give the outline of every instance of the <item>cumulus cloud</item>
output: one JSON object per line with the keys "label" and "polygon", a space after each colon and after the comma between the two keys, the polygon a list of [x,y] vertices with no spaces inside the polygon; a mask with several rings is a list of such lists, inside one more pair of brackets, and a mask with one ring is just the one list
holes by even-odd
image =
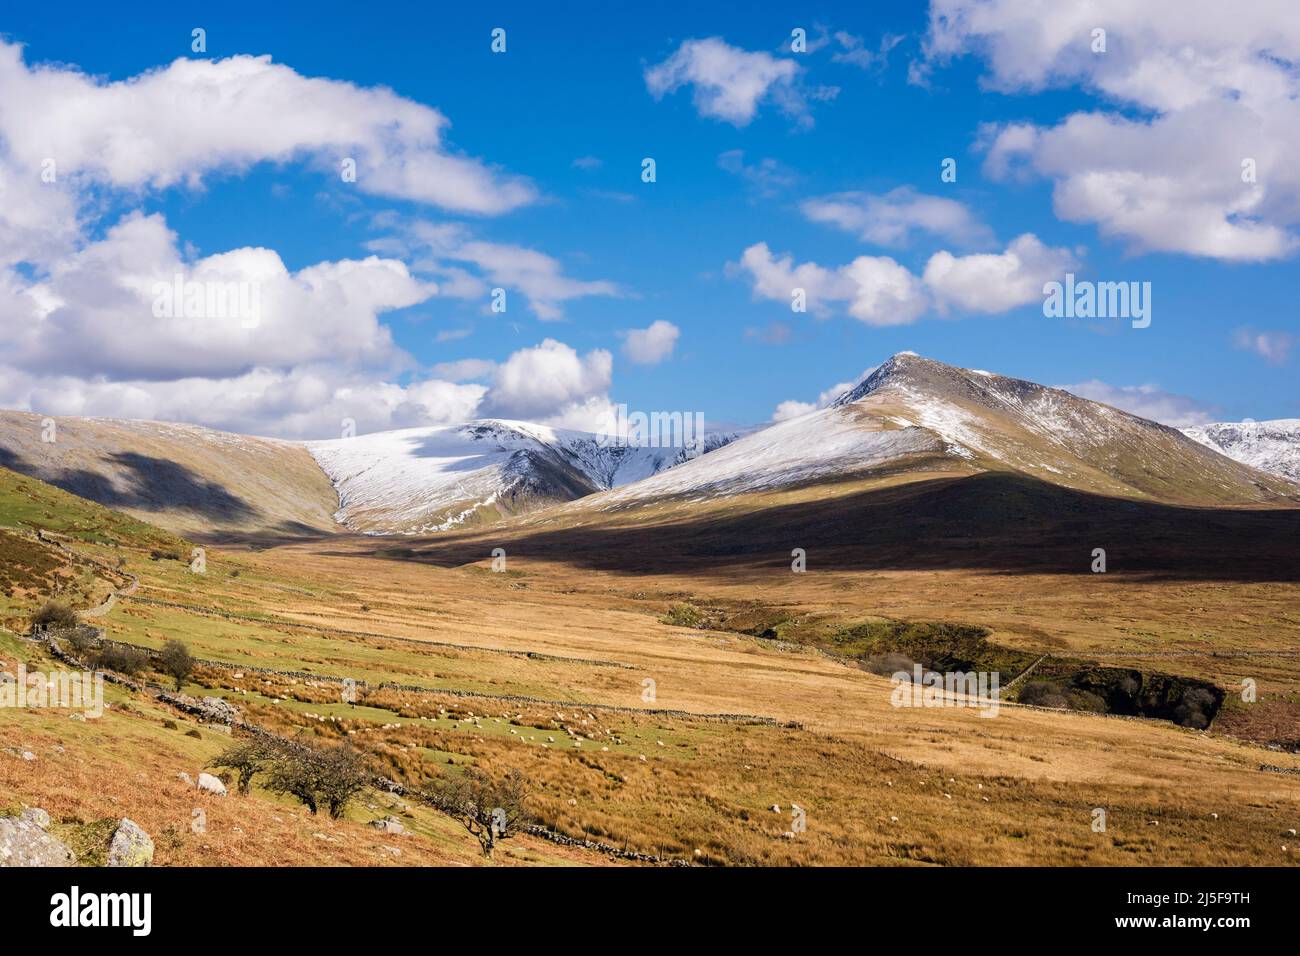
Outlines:
{"label": "cumulus cloud", "polygon": [[[32,370],[126,379],[160,380],[203,375],[221,377],[242,374],[255,365],[284,368],[326,360],[355,365],[386,366],[402,361],[387,328],[378,322],[378,313],[417,304],[435,293],[437,286],[416,280],[399,260],[375,258],[320,263],[291,274],[272,250],[244,248],[186,263],[161,216],[131,213],[109,229],[103,239],[51,264],[48,276],[24,289],[0,314],[8,346],[4,360]],[[178,281],[183,289],[233,289],[220,314],[209,314],[206,299],[200,308],[173,294]]]}
{"label": "cumulus cloud", "polygon": [[495,370],[483,412],[494,417],[521,419],[577,427],[595,425],[609,409],[607,393],[612,383],[612,356],[607,350],[597,349],[580,356],[572,347],[553,339],[546,339],[540,345],[515,352]]}
{"label": "cumulus cloud", "polygon": [[[995,177],[1016,173],[1045,176],[1053,181],[1055,213],[1065,220],[1093,223],[1137,252],[1166,251],[1233,261],[1263,261],[1289,256],[1300,246],[1300,169],[1292,160],[1300,147],[1300,25],[1288,0],[1260,0],[1244,9],[1208,0],[1133,5],[1125,0],[1083,0],[1053,9],[1048,18],[1029,0],[934,0],[925,50],[930,67],[969,52],[982,57],[990,69],[984,83],[1003,92],[1031,92],[1079,83],[1123,109],[1076,112],[1056,125],[1010,124],[985,131],[986,172]],[[1092,30],[1107,30],[1105,53],[1093,52]]]}
{"label": "cumulus cloud", "polygon": [[883,194],[846,192],[805,200],[800,207],[805,217],[812,221],[834,225],[875,245],[896,246],[904,244],[914,232],[922,232],[964,246],[976,246],[992,243],[992,231],[977,219],[964,204],[952,199],[921,194],[912,187],[904,186]]}
{"label": "cumulus cloud", "polygon": [[1115,386],[1095,379],[1080,383],[1054,386],[1081,397],[1106,404],[1138,416],[1177,428],[1189,427],[1217,420],[1220,409],[1188,397],[1168,392],[1152,384],[1133,386]]}
{"label": "cumulus cloud", "polygon": [[[686,40],[665,60],[644,70],[644,78],[649,91],[657,100],[686,86],[691,86],[694,104],[700,115],[744,127],[754,119],[761,104],[769,102],[802,125],[812,125],[806,94],[796,82],[801,68],[792,59],[776,57],[761,51],[753,52],[729,45],[719,37]],[[815,98],[832,98],[837,91],[823,88],[811,92]]]}
{"label": "cumulus cloud", "polygon": [[827,407],[842,395],[850,390],[867,378],[875,370],[876,366],[872,366],[863,371],[855,380],[842,382],[822,391],[814,402],[807,402],[796,400],[787,400],[780,403],[775,409],[771,421],[778,422],[793,419],[818,409]]}
{"label": "cumulus cloud", "polygon": [[731,271],[749,274],[755,296],[789,304],[796,289],[804,290],[808,311],[825,316],[836,306],[868,325],[882,326],[910,324],[931,309],[945,315],[953,312],[996,313],[1041,300],[1043,283],[1074,266],[1074,256],[1066,250],[1049,248],[1030,233],[1016,238],[1002,253],[959,256],[943,251],[933,254],[920,278],[890,257],[861,256],[844,266],[830,268],[811,262],[796,264],[790,255],[774,256],[765,242],[748,247]]}
{"label": "cumulus cloud", "polygon": [[198,257],[161,215],[132,210],[147,192],[201,188],[210,175],[240,173],[261,162],[306,164],[334,176],[343,157],[357,159],[357,189],[469,213],[497,214],[534,200],[528,182],[451,151],[445,140],[446,117],[389,91],[303,76],[264,57],[181,61],[121,82],[106,82],[66,66],[27,66],[18,47],[0,41],[0,339],[0,405],[49,413],[188,421],[238,431],[295,438],[334,437],[348,418],[364,430],[464,421],[491,407],[577,421],[583,410],[608,405],[609,353],[577,354],[554,340],[517,352],[500,368],[481,359],[447,363],[427,373],[394,340],[381,315],[420,304],[436,294],[480,295],[491,283],[518,289],[541,317],[557,317],[562,302],[582,295],[613,294],[612,284],[568,279],[556,261],[533,249],[480,241],[466,230],[447,234],[453,247],[434,273],[407,266],[397,248],[290,270],[275,250],[249,246]]}
{"label": "cumulus cloud", "polygon": [[460,422],[473,417],[486,390],[485,386],[432,380],[405,385],[375,379],[371,374],[349,373],[329,364],[316,367],[302,366],[289,370],[260,368],[232,377],[186,377],[164,381],[87,379],[56,374],[37,376],[11,368],[0,381],[0,405],[55,415],[83,415],[193,422],[231,431],[301,439],[338,437],[344,419],[355,421],[360,431]]}
{"label": "cumulus cloud", "polygon": [[449,120],[437,110],[404,98],[385,88],[363,88],[347,82],[303,76],[266,56],[236,56],[221,60],[179,59],[168,66],[112,83],[64,66],[27,66],[20,46],[0,41],[0,125],[13,166],[35,178],[49,157],[61,175],[128,189],[196,186],[214,170],[245,169],[259,162],[308,161],[338,177],[344,157],[356,159],[356,187],[364,192],[416,201],[464,212],[498,214],[536,200],[536,190],[527,180],[500,172],[484,162],[454,152],[445,141]]}
{"label": "cumulus cloud", "polygon": [[656,320],[648,328],[627,330],[624,335],[623,354],[631,361],[638,364],[656,364],[665,360],[672,354],[680,334],[680,329],[674,324],[665,320]]}
{"label": "cumulus cloud", "polygon": [[923,278],[941,312],[953,309],[966,312],[998,313],[1042,299],[1044,283],[1061,277],[1077,263],[1070,250],[1047,247],[1032,234],[1027,233],[1014,239],[1002,253],[955,256],[945,251],[935,252],[926,265]]}

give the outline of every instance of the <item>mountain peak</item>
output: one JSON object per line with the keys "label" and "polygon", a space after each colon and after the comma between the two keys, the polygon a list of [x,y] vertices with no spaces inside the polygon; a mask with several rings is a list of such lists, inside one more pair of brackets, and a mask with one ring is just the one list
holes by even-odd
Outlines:
{"label": "mountain peak", "polygon": [[902,383],[924,388],[943,388],[966,378],[967,374],[989,374],[985,373],[970,373],[966,370],[924,357],[912,351],[901,351],[893,355],[875,369],[868,377],[834,401],[831,407],[837,407],[854,403],[875,392],[888,383]]}

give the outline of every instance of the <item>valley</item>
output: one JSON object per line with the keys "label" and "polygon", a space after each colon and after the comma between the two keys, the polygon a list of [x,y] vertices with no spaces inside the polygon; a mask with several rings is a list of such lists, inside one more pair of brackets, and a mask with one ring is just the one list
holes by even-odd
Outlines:
{"label": "valley", "polygon": [[[44,645],[24,639],[30,616],[51,593],[83,611],[121,595],[95,624],[106,638],[155,652],[179,639],[198,660],[181,694],[228,700],[244,723],[283,737],[349,743],[398,794],[372,786],[338,821],[315,815],[257,782],[248,795],[210,796],[182,785],[241,734],[173,708],[155,693],[108,684],[106,715],[82,722],[55,710],[0,711],[0,807],[44,807],[90,863],[103,821],[128,814],[155,836],[155,864],[636,865],[652,860],[693,865],[1294,865],[1300,800],[1292,772],[1300,771],[1300,499],[1289,481],[1236,464],[1171,430],[1033,385],[904,357],[836,404],[620,485],[439,531],[388,536],[284,520],[311,480],[253,495],[233,476],[226,490],[257,508],[261,520],[192,526],[212,500],[175,509],[134,501],[128,515],[9,469],[0,470],[5,595],[0,670],[57,668]],[[412,797],[423,785],[470,769],[528,780],[528,811],[548,837],[520,832],[488,860],[454,819]],[[1007,692],[994,719],[965,706],[896,707],[890,675],[903,659],[940,670],[996,670]],[[205,832],[190,829],[194,809],[207,811]],[[1106,571],[1093,570],[1093,549],[1106,550]],[[164,686],[154,660],[140,676]],[[195,472],[207,466],[195,451],[183,451]],[[1106,829],[1093,829],[1095,808],[1106,809]]]}

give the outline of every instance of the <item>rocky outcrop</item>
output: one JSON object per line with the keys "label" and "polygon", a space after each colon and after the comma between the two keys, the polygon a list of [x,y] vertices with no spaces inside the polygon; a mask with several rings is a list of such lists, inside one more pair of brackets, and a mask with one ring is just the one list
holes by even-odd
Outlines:
{"label": "rocky outcrop", "polygon": [[18,817],[0,817],[0,866],[27,867],[59,867],[72,865],[75,859],[71,849],[45,831],[50,822],[49,814],[42,810],[28,810]]}
{"label": "rocky outcrop", "polygon": [[154,845],[152,839],[139,825],[128,819],[122,819],[109,845],[106,865],[110,867],[145,867],[151,865],[154,854]]}

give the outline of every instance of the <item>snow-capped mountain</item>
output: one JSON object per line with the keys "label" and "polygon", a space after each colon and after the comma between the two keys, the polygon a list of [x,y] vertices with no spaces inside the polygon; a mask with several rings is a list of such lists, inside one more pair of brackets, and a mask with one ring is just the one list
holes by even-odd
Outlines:
{"label": "snow-capped mountain", "polygon": [[425,534],[484,523],[556,505],[567,519],[590,509],[622,510],[657,501],[692,502],[740,495],[812,488],[811,494],[830,494],[864,480],[1012,473],[1105,497],[1208,506],[1300,502],[1300,421],[1216,425],[1182,432],[1056,389],[900,352],[826,408],[763,428],[706,434],[703,450],[611,442],[593,434],[515,421],[489,420],[302,443],[241,436],[190,425],[73,418],[56,420],[57,441],[43,440],[44,418],[26,413],[0,412],[0,465],[41,478],[81,495],[186,533],[318,533],[339,527],[375,534]]}
{"label": "snow-capped mountain", "polygon": [[335,486],[340,501],[336,519],[350,529],[375,534],[415,534],[435,532],[518,514],[632,483],[688,461],[694,455],[708,453],[732,440],[737,432],[705,434],[701,450],[619,444],[590,433],[514,421],[488,419],[457,425],[414,428],[306,444],[308,449]]}
{"label": "snow-capped mountain", "polygon": [[710,455],[571,506],[578,508],[618,509],[656,499],[697,500],[903,472],[977,473],[983,471],[1015,471],[1051,483],[1107,496],[1201,504],[1248,503],[1296,497],[1300,488],[1226,459],[1173,429],[1057,389],[984,371],[953,367],[909,353],[899,353],[827,407],[738,439]]}
{"label": "snow-capped mountain", "polygon": [[1239,462],[1272,474],[1300,482],[1300,419],[1281,419],[1268,421],[1248,421],[1236,423],[1219,423],[1183,429],[1184,434]]}

